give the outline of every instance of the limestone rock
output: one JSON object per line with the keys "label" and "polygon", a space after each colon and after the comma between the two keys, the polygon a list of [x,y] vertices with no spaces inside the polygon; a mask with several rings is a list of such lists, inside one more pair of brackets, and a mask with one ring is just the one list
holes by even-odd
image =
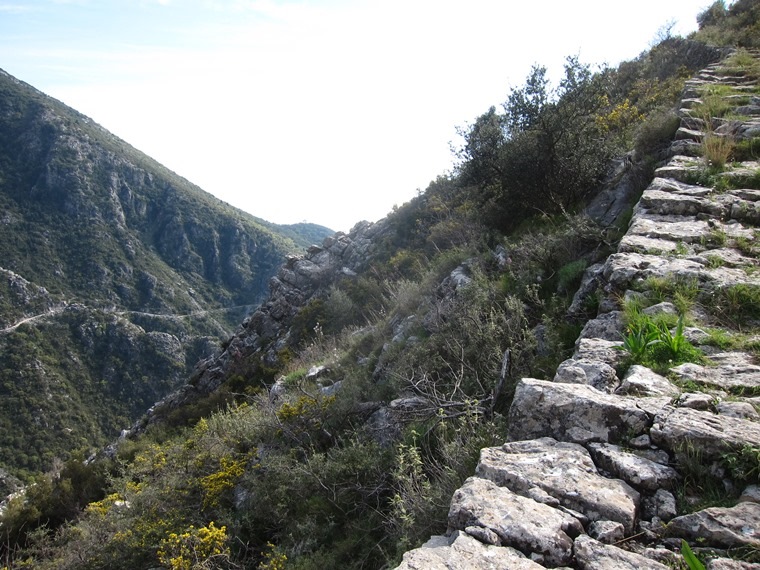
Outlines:
{"label": "limestone rock", "polygon": [[620,383],[617,377],[615,369],[605,362],[592,361],[585,359],[569,359],[560,364],[554,378],[554,382],[586,384],[605,392],[610,393],[614,391]]}
{"label": "limestone rock", "polygon": [[738,500],[740,502],[749,502],[760,503],[760,486],[756,485],[750,485],[745,488]]}
{"label": "limestone rock", "polygon": [[449,531],[463,529],[469,526],[483,527],[492,531],[499,537],[502,545],[509,546],[538,555],[549,565],[556,566],[568,563],[572,557],[572,538],[583,532],[583,528],[577,520],[551,507],[516,494],[508,489],[500,487],[488,480],[472,476],[454,493],[448,516]]}
{"label": "limestone rock", "polygon": [[712,413],[685,408],[674,408],[667,406],[656,417],[650,435],[654,443],[672,452],[680,451],[686,443],[699,449],[705,461],[718,459],[725,453],[742,447],[746,444],[760,447],[760,424],[751,421],[717,415]]}
{"label": "limestone rock", "polygon": [[714,398],[714,397],[708,393],[700,392],[688,392],[682,394],[678,399],[677,404],[681,407],[704,411],[711,410]]}
{"label": "limestone rock", "polygon": [[734,401],[722,401],[717,404],[716,409],[717,413],[724,416],[751,420],[756,421],[760,420],[760,416],[754,406],[748,402]]}
{"label": "limestone rock", "polygon": [[619,311],[611,311],[613,312],[604,313],[587,322],[580,334],[580,338],[597,338],[612,341],[620,341],[623,328],[623,313]]}
{"label": "limestone rock", "polygon": [[747,354],[732,352],[730,353],[719,353],[711,356],[711,360],[716,362],[718,366],[707,366],[691,363],[685,363],[673,368],[672,372],[678,376],[682,381],[692,381],[704,386],[714,386],[727,390],[746,388],[750,390],[760,388],[760,366],[752,362]]}
{"label": "limestone rock", "polygon": [[638,554],[624,550],[615,546],[606,545],[586,535],[582,535],[575,539],[574,546],[577,566],[582,570],[640,570],[645,568],[649,570],[668,570],[667,566]]}
{"label": "limestone rock", "polygon": [[643,517],[647,519],[653,519],[656,517],[665,522],[669,521],[677,515],[677,505],[675,497],[672,493],[664,489],[658,489],[652,497],[646,497],[642,499],[642,503]]}
{"label": "limestone rock", "polygon": [[624,377],[621,386],[616,390],[616,394],[643,396],[663,396],[672,397],[677,396],[680,392],[679,388],[664,377],[641,365],[632,365],[629,369]]}
{"label": "limestone rock", "polygon": [[603,477],[598,472],[587,450],[578,444],[558,442],[550,438],[507,443],[500,447],[482,449],[476,472],[478,476],[485,478],[524,496],[532,487],[539,487],[558,500],[562,506],[578,511],[591,520],[610,520],[622,523],[627,533],[633,530],[640,496],[638,492],[622,481]]}
{"label": "limestone rock", "polygon": [[570,315],[575,315],[583,313],[585,307],[591,297],[597,290],[599,286],[603,268],[603,263],[597,263],[586,268],[579,287],[574,296],[571,304],[567,312]]}
{"label": "limestone rock", "polygon": [[668,533],[672,536],[683,538],[689,541],[700,539],[704,545],[720,548],[729,548],[743,546],[760,547],[760,504],[751,502],[742,502],[731,508],[715,507],[678,517],[671,520],[668,526]]}
{"label": "limestone rock", "polygon": [[671,240],[628,233],[621,239],[618,251],[622,253],[657,254],[674,252],[678,248],[678,243]]}
{"label": "limestone rock", "polygon": [[624,438],[644,434],[650,426],[649,414],[639,406],[637,399],[610,395],[589,386],[557,383],[525,378],[518,383],[509,413],[510,438],[514,440],[529,439],[547,436],[560,440],[579,443],[620,441]]}
{"label": "limestone rock", "polygon": [[741,561],[728,558],[717,558],[708,561],[706,565],[706,570],[760,570],[760,564]]}
{"label": "limestone rock", "polygon": [[576,343],[576,348],[573,357],[576,360],[583,360],[604,362],[614,368],[624,360],[626,356],[624,352],[615,348],[621,346],[621,340],[613,341],[595,338],[586,338],[580,337]]}
{"label": "limestone rock", "polygon": [[601,469],[639,489],[650,491],[655,491],[661,488],[671,488],[675,483],[678,476],[676,471],[669,467],[649,460],[633,453],[627,452],[615,445],[600,443],[589,443],[588,447],[595,464]]}
{"label": "limestone rock", "polygon": [[439,536],[432,538],[420,547],[405,553],[402,562],[395,570],[502,570],[507,568],[515,570],[542,570],[544,567],[526,558],[518,551],[512,548],[486,545],[472,537],[460,532],[448,537]]}
{"label": "limestone rock", "polygon": [[591,537],[605,544],[612,544],[624,538],[625,534],[623,525],[617,522],[611,521],[601,520],[599,521],[595,521],[589,526],[588,533]]}

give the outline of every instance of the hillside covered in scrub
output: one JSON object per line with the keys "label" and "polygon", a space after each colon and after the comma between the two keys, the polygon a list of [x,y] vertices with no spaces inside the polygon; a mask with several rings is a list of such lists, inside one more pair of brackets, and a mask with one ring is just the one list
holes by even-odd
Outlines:
{"label": "hillside covered in scrub", "polygon": [[270,282],[270,293],[216,354],[204,358],[181,387],[163,398],[92,461],[70,460],[15,491],[0,513],[0,551],[8,568],[448,568],[657,568],[678,567],[751,568],[760,562],[760,439],[758,346],[760,287],[756,272],[760,155],[760,6],[741,0],[728,7],[717,1],[700,16],[700,31],[688,38],[670,37],[618,68],[595,70],[570,57],[558,85],[549,84],[546,69],[536,66],[523,84],[464,128],[457,168],[377,223],[360,223],[285,261]]}
{"label": "hillside covered in scrub", "polygon": [[158,399],[180,385],[200,358],[213,352],[265,295],[268,281],[285,257],[332,233],[328,229],[306,224],[293,227],[274,226],[224,204],[121,141],[84,116],[0,70],[0,398],[0,467],[19,477],[51,469],[55,458],[67,460],[71,453],[89,453],[108,442]]}

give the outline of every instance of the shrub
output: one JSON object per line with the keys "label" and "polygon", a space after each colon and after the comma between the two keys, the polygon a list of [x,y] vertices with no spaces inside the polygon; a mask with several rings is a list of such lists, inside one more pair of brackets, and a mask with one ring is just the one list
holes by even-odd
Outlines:
{"label": "shrub", "polygon": [[702,142],[702,149],[704,158],[708,166],[717,169],[721,169],[726,165],[733,153],[735,146],[735,142],[730,136],[724,135],[718,135],[712,132],[705,135]]}
{"label": "shrub", "polygon": [[714,309],[718,317],[722,319],[730,325],[741,327],[752,323],[760,318],[760,286],[749,284],[736,284],[730,286],[722,287],[713,292],[711,305]]}
{"label": "shrub", "polygon": [[208,525],[198,528],[191,526],[181,533],[170,533],[162,539],[157,553],[159,561],[171,570],[198,570],[214,568],[222,568],[229,563],[230,550],[228,544],[229,540],[225,526],[217,528],[212,520]]}

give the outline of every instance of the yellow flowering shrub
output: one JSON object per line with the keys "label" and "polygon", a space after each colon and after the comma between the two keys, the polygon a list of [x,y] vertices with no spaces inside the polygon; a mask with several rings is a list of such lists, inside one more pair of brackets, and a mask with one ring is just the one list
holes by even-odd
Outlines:
{"label": "yellow flowering shrub", "polygon": [[242,475],[244,471],[245,460],[236,461],[228,456],[223,456],[220,461],[220,469],[216,472],[204,477],[200,481],[204,493],[203,508],[218,506],[221,497],[227,490],[232,489],[237,481]]}
{"label": "yellow flowering shrub", "polygon": [[604,132],[620,130],[621,131],[631,125],[642,121],[644,117],[636,106],[631,104],[630,99],[625,99],[623,102],[616,105],[607,113],[596,117],[597,126]]}
{"label": "yellow flowering shrub", "polygon": [[121,500],[121,498],[118,493],[114,493],[107,496],[102,500],[89,503],[86,508],[86,512],[95,515],[100,518],[104,518],[116,501]]}
{"label": "yellow flowering shrub", "polygon": [[162,540],[157,553],[160,562],[171,570],[197,570],[209,567],[209,561],[213,558],[228,559],[230,552],[228,544],[229,539],[225,526],[217,528],[212,520],[206,527],[195,528],[192,524],[186,531],[179,533],[171,532]]}
{"label": "yellow flowering shrub", "polygon": [[267,543],[268,550],[262,553],[264,560],[259,563],[257,570],[285,570],[286,567],[287,557],[279,548],[270,542]]}

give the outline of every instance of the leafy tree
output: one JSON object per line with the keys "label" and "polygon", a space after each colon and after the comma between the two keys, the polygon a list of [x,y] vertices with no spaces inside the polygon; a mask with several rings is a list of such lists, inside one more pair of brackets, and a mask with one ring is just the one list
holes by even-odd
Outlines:
{"label": "leafy tree", "polygon": [[606,84],[603,74],[593,74],[588,66],[571,57],[566,62],[564,76],[556,89],[550,89],[545,67],[534,66],[523,87],[512,91],[503,106],[504,114],[499,114],[493,106],[475,122],[463,135],[465,142],[459,154],[462,161],[459,169],[463,183],[476,186],[483,213],[493,226],[500,230],[510,229],[524,217],[540,212],[553,213],[571,208],[590,195],[606,172],[614,148],[606,141],[595,118],[609,102],[604,96]]}

